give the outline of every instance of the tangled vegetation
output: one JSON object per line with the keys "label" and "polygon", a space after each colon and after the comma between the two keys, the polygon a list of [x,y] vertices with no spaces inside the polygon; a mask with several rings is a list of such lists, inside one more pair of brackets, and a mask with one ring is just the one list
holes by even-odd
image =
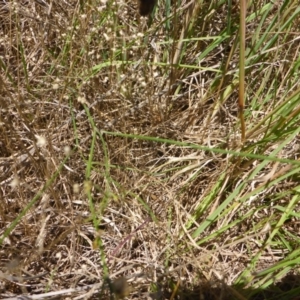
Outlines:
{"label": "tangled vegetation", "polygon": [[[299,40],[300,5],[296,0],[248,0],[245,20],[241,16],[240,3],[236,1],[202,0],[158,1],[151,16],[141,17],[135,0],[61,0],[0,1],[1,36],[0,56],[0,299],[15,299],[22,295],[28,299],[228,299],[296,299],[300,293],[299,263],[300,245],[299,219],[300,215],[299,156],[300,69]],[[245,39],[240,33],[244,21]]]}

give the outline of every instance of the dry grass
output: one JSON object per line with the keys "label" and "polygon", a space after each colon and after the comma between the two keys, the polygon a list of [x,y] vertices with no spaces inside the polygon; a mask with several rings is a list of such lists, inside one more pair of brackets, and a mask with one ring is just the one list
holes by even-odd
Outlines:
{"label": "dry grass", "polygon": [[242,146],[240,139],[237,99],[238,95],[238,44],[239,4],[234,2],[231,7],[220,1],[182,1],[179,7],[160,2],[153,18],[139,18],[135,1],[30,1],[0,1],[1,40],[0,47],[0,195],[0,294],[2,299],[26,295],[36,299],[110,299],[128,297],[128,299],[292,299],[299,294],[299,198],[299,55],[299,8],[296,1],[255,1],[248,7],[246,25],[246,82],[247,90],[245,114],[247,142]]}

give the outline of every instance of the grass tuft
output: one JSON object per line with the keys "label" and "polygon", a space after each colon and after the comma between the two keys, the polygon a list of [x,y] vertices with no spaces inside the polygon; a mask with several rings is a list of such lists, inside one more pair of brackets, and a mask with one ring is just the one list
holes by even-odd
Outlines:
{"label": "grass tuft", "polygon": [[299,25],[300,9],[298,1],[239,1],[158,1],[150,17],[140,17],[137,1],[59,1],[36,0],[32,1],[1,1],[0,6],[1,35],[0,63],[0,299],[14,299],[22,295],[35,298],[138,299],[294,299],[299,295],[299,175],[299,106],[300,92]]}

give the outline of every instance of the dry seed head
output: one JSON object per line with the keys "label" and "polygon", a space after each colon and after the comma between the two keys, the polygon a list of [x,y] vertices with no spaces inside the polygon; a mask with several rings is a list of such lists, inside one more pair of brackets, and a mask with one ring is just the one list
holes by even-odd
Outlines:
{"label": "dry seed head", "polygon": [[69,155],[71,151],[71,147],[69,146],[65,146],[64,149],[64,153],[65,155]]}
{"label": "dry seed head", "polygon": [[75,183],[73,186],[73,192],[76,194],[78,194],[80,190],[80,187],[78,183]]}
{"label": "dry seed head", "polygon": [[54,90],[58,90],[59,88],[59,84],[58,83],[54,83],[52,87]]}
{"label": "dry seed head", "polygon": [[104,5],[97,8],[98,13],[99,12],[101,12],[106,9],[106,6]]}
{"label": "dry seed head", "polygon": [[15,189],[20,183],[19,178],[18,177],[14,177],[12,181],[11,181],[9,185],[13,188],[11,189]]}
{"label": "dry seed head", "polygon": [[47,143],[47,141],[45,137],[44,136],[36,135],[35,136],[37,140],[36,144],[37,144],[38,147],[44,147]]}
{"label": "dry seed head", "polygon": [[85,97],[83,96],[78,96],[77,100],[79,103],[88,105],[88,103]]}
{"label": "dry seed head", "polygon": [[110,37],[105,33],[103,35],[106,41],[109,41]]}

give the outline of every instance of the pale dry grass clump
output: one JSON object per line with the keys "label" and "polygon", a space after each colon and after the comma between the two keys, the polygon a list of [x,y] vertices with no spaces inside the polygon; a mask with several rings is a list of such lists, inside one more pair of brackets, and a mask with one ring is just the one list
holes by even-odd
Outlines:
{"label": "pale dry grass clump", "polygon": [[[169,8],[160,3],[153,19],[139,18],[135,3],[121,1],[0,1],[1,40],[0,47],[0,104],[0,169],[1,201],[0,206],[1,250],[0,294],[3,299],[27,293],[42,297],[68,299],[106,299],[110,297],[136,299],[247,299],[242,287],[252,288],[250,283],[254,271],[240,275],[256,258],[257,272],[283,259],[296,244],[298,233],[289,214],[281,229],[289,232],[290,245],[284,249],[281,244],[266,243],[282,212],[289,204],[298,184],[297,174],[290,174],[298,165],[289,165],[289,161],[275,159],[298,159],[298,133],[288,141],[288,130],[281,132],[284,124],[288,129],[296,127],[297,114],[284,115],[285,123],[280,123],[282,111],[276,114],[274,107],[296,102],[299,70],[293,67],[299,50],[293,34],[280,27],[278,39],[263,48],[270,39],[263,40],[261,48],[257,47],[253,35],[248,36],[247,80],[248,86],[246,117],[248,127],[246,144],[241,146],[237,104],[238,52],[237,48],[238,4],[233,4],[229,23],[228,6],[217,1],[191,2],[182,1],[181,6]],[[286,11],[280,12],[280,5],[273,7],[260,25],[266,4],[262,1],[249,8],[249,29],[258,40],[278,14],[286,19]],[[291,20],[290,32],[298,26]],[[298,203],[295,199],[294,213],[298,213]],[[285,44],[289,47],[283,52],[280,44]],[[268,161],[268,155],[276,157]]]}

